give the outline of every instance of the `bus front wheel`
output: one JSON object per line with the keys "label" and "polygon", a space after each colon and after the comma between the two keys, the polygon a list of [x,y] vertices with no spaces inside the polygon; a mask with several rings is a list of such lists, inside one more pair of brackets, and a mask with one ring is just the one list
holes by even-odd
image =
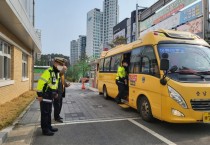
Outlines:
{"label": "bus front wheel", "polygon": [[107,99],[109,98],[106,87],[104,84],[103,89],[103,96],[106,100]]}
{"label": "bus front wheel", "polygon": [[139,99],[138,106],[140,113],[141,116],[143,120],[147,121],[148,122],[152,122],[154,119],[152,114],[151,107],[149,101],[146,97],[141,97],[143,98]]}

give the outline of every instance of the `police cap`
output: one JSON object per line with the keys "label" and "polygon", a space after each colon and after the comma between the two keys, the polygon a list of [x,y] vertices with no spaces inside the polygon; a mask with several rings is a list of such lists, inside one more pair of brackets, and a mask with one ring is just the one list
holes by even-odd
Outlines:
{"label": "police cap", "polygon": [[60,57],[56,57],[55,56],[54,61],[61,64],[64,64],[68,61],[64,58]]}

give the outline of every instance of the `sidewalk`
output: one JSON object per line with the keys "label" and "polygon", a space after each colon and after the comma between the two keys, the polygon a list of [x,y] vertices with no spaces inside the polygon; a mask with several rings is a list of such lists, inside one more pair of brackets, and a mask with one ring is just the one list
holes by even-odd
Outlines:
{"label": "sidewalk", "polygon": [[[7,145],[30,145],[32,141],[34,132],[36,129],[40,124],[40,111],[39,102],[36,100],[30,104],[27,108],[13,124],[13,125],[7,128],[0,131],[0,144]],[[89,88],[86,84],[86,89],[88,89],[92,91],[97,92],[98,90],[94,88],[90,87]],[[76,85],[78,89],[79,88],[81,84],[80,83],[76,83],[73,85]],[[52,122],[53,124],[53,121]],[[5,141],[7,142],[4,142]]]}
{"label": "sidewalk", "polygon": [[36,100],[30,104],[30,105],[16,121],[16,122],[13,123],[13,125],[1,131],[5,133],[3,139],[6,141],[2,144],[5,145],[30,145],[33,137],[34,132],[39,124],[40,116],[39,104],[37,100]]}
{"label": "sidewalk", "polygon": [[[140,116],[134,111],[125,111],[120,107],[112,100],[106,100],[101,96],[98,95],[97,89],[93,88],[87,86],[85,90],[80,89],[82,87],[81,83],[73,83],[66,91],[66,96],[63,100],[63,104],[62,108],[61,115],[64,119],[63,118],[64,123],[58,123],[54,121],[53,114],[54,110],[52,110],[52,125],[66,125],[71,122],[76,122],[89,121],[100,120],[115,119],[128,117],[136,117]],[[40,125],[40,114],[39,103],[36,99],[26,112],[14,126],[9,130],[7,138],[3,145],[30,145],[33,141],[33,139],[39,137],[43,137],[41,132]]]}

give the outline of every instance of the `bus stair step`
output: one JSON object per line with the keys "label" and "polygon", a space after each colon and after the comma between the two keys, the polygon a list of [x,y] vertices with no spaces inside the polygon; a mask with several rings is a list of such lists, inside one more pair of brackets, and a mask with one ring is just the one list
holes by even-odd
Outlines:
{"label": "bus stair step", "polygon": [[119,106],[122,106],[120,107],[127,109],[125,108],[130,108],[129,104],[128,106],[128,101],[123,99],[121,99],[121,102],[125,104],[119,104]]}
{"label": "bus stair step", "polygon": [[129,108],[131,107],[126,104],[118,104],[119,106],[125,109]]}
{"label": "bus stair step", "polygon": [[125,104],[128,104],[128,101],[124,99],[121,99],[121,102]]}

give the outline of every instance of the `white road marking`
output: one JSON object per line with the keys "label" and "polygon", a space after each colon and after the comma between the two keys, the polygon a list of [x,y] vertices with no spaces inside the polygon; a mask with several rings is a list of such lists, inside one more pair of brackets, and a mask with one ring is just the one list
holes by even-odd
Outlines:
{"label": "white road marking", "polygon": [[83,120],[73,121],[64,121],[64,123],[61,123],[51,124],[56,126],[59,125],[63,125],[78,124],[92,123],[105,122],[119,121],[123,121],[131,119],[139,119],[139,117],[135,117],[137,118],[124,118],[110,119],[104,119],[90,120],[85,120],[81,121]]}
{"label": "white road marking", "polygon": [[129,121],[136,125],[142,129],[146,131],[157,138],[169,145],[177,145],[175,143],[167,139],[154,131],[141,124],[136,121],[132,119],[128,119],[128,121]]}
{"label": "white road marking", "polygon": [[176,145],[175,143],[171,141],[159,134],[143,125],[134,120],[135,119],[140,119],[140,117],[135,117],[137,118],[124,118],[108,119],[101,119],[85,120],[69,121],[64,121],[64,123],[56,123],[51,125],[56,126],[69,125],[78,124],[82,124],[95,123],[106,122],[121,121],[126,121],[126,120],[134,124],[142,129],[146,131],[152,135],[159,139],[165,143],[169,145]]}

